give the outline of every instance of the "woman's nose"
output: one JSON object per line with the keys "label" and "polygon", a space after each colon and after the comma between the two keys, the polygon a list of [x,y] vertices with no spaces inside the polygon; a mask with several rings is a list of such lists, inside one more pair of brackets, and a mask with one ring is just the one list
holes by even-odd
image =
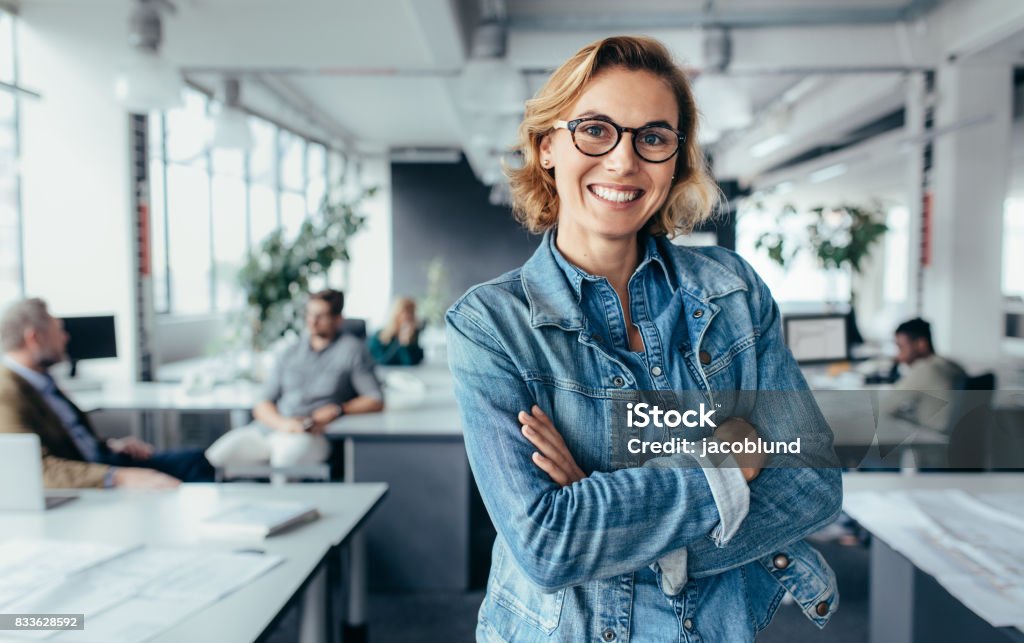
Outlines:
{"label": "woman's nose", "polygon": [[628,175],[636,171],[639,165],[640,160],[633,147],[632,140],[633,132],[624,132],[617,145],[605,156],[606,162],[605,161],[606,168],[619,174],[624,175]]}

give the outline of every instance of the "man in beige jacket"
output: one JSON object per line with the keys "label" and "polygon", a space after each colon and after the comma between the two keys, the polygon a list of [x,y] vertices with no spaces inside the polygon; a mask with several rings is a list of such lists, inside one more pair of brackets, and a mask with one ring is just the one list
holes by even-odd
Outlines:
{"label": "man in beige jacket", "polygon": [[212,479],[212,469],[200,451],[154,453],[150,445],[134,438],[102,439],[97,436],[87,417],[56,385],[48,373],[49,368],[63,360],[68,337],[60,320],[50,315],[44,301],[37,299],[28,299],[13,304],[0,319],[0,341],[4,353],[0,361],[0,433],[34,432],[40,437],[45,487],[50,488],[115,487],[150,488],[167,488],[177,486],[182,479],[203,480]]}

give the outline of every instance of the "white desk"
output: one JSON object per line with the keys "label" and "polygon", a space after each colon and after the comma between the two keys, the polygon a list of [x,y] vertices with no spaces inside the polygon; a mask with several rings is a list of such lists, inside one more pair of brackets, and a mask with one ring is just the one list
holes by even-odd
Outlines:
{"label": "white desk", "polygon": [[[385,484],[339,485],[335,484],[275,486],[255,484],[224,485],[185,485],[174,491],[84,490],[76,501],[47,512],[2,514],[3,538],[34,538],[88,540],[120,544],[186,544],[231,550],[256,547],[284,557],[286,561],[231,595],[191,616],[153,640],[166,643],[186,641],[255,641],[296,595],[303,594],[303,640],[316,641],[335,640],[335,623],[328,623],[332,600],[327,577],[330,560],[354,537],[388,491]],[[197,522],[228,504],[248,500],[297,500],[317,505],[323,515],[319,520],[257,544],[202,541],[196,535]],[[350,593],[363,594],[366,586],[350,585]]]}
{"label": "white desk", "polygon": [[[382,367],[378,370],[385,385],[386,406],[384,412],[343,416],[328,428],[328,438],[345,443],[345,482],[389,482],[389,500],[368,531],[371,580],[375,589],[398,590],[464,589],[468,586],[470,553],[469,514],[472,484],[463,439],[463,430],[450,373],[445,364],[427,364],[414,367]],[[74,394],[75,402],[84,410],[115,410],[159,413],[163,427],[141,436],[159,446],[166,446],[166,437],[173,434],[180,411],[249,411],[260,399],[261,386],[249,383],[222,384],[205,393],[188,394],[180,384],[159,382],[109,385],[100,390]],[[410,524],[420,525],[415,532],[409,529]],[[353,547],[363,546],[358,537]]]}
{"label": "white desk", "polygon": [[260,400],[261,386],[250,382],[241,382],[219,385],[207,391],[189,392],[180,383],[152,382],[117,382],[105,384],[102,388],[73,394],[73,401],[85,412],[101,410],[156,411],[222,411],[249,410]]}
{"label": "white desk", "polygon": [[863,491],[901,491],[923,489],[959,489],[967,492],[1018,491],[1024,488],[1024,473],[964,473],[903,475],[896,473],[871,473],[849,472],[844,474],[844,509],[872,534],[870,586],[870,630],[872,643],[922,643],[943,640],[1024,642],[1024,632],[1016,628],[990,626],[949,594],[936,579],[921,570],[917,558],[922,553],[908,547],[898,554],[888,543],[900,539],[899,527],[885,517],[884,508],[850,500],[850,495]]}
{"label": "white desk", "polygon": [[261,398],[262,386],[251,382],[240,381],[227,384],[220,384],[208,390],[193,392],[186,390],[180,383],[160,382],[121,382],[105,383],[100,389],[77,392],[71,395],[72,399],[84,412],[107,411],[123,411],[136,413],[147,419],[138,433],[140,437],[162,449],[170,447],[169,437],[177,435],[181,412],[222,412],[228,415],[227,424],[231,427],[242,426],[249,421],[251,410]]}

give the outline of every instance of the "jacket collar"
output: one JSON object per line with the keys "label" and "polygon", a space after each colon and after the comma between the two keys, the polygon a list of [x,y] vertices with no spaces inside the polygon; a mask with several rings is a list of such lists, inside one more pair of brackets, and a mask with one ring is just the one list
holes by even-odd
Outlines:
{"label": "jacket collar", "polygon": [[[524,291],[530,306],[531,326],[553,325],[566,330],[579,330],[583,328],[583,312],[580,305],[582,281],[588,277],[586,273],[565,261],[554,246],[554,230],[548,230],[530,259],[524,264],[521,274]],[[656,263],[664,269],[674,292],[681,290],[694,299],[706,304],[712,299],[739,290],[748,290],[745,281],[731,269],[702,253],[683,246],[674,246],[665,236],[647,238],[647,254],[641,265],[648,262]],[[569,270],[564,270],[559,260],[569,266]]]}

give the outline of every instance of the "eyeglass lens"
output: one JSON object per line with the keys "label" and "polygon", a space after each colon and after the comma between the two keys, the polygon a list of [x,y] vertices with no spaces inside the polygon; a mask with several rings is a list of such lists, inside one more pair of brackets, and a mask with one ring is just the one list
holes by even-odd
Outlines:
{"label": "eyeglass lens", "polygon": [[[641,158],[653,162],[665,161],[674,155],[679,145],[678,135],[671,129],[658,126],[641,127],[633,132],[633,147]],[[618,130],[610,123],[600,120],[588,120],[579,123],[572,132],[574,143],[579,150],[585,154],[596,156],[606,154],[616,146],[621,136]]]}

